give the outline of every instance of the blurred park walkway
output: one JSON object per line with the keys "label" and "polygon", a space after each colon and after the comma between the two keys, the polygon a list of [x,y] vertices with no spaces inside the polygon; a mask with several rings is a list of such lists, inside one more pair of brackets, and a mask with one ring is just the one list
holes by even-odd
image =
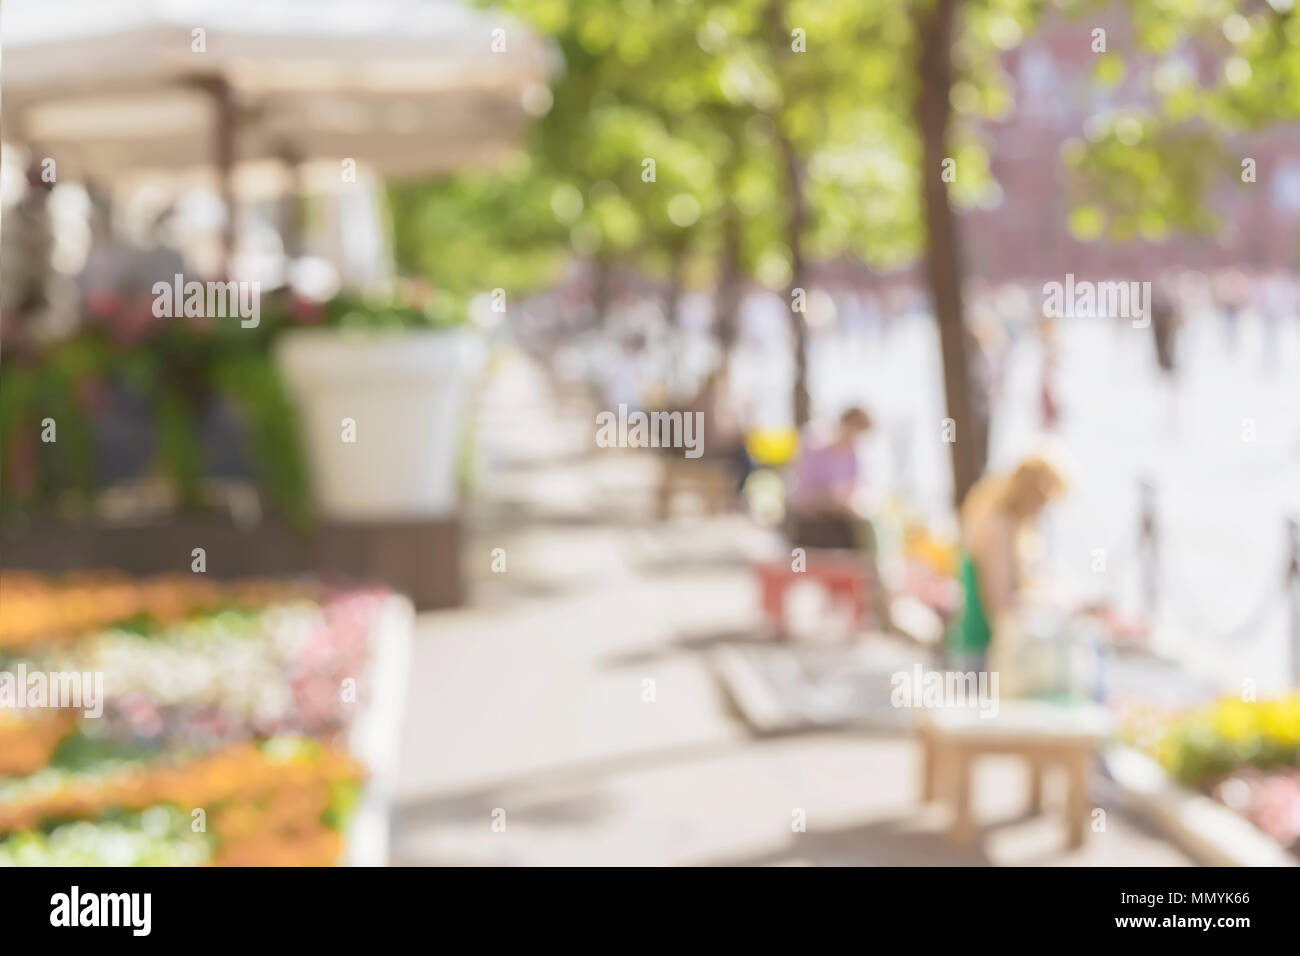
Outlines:
{"label": "blurred park walkway", "polygon": [[[649,517],[656,461],[651,453],[610,449],[592,452],[590,409],[558,407],[542,375],[525,359],[511,352],[496,363],[480,400],[478,422],[479,475],[465,556],[472,592],[467,608],[421,616],[416,638],[393,840],[394,864],[531,865],[781,864],[796,865],[1002,864],[1175,865],[1189,862],[1179,851],[1111,808],[1104,791],[1092,797],[1109,811],[1107,832],[1092,834],[1084,850],[1067,853],[1056,816],[1025,817],[1020,767],[991,760],[978,779],[977,808],[989,825],[974,850],[952,850],[942,838],[943,818],[915,807],[918,752],[908,738],[825,733],[755,740],[731,711],[708,666],[708,651],[720,642],[756,640],[756,598],[739,546],[751,532],[743,518],[688,518],[658,526]],[[807,833],[791,829],[797,809],[806,815]],[[492,571],[496,548],[504,549],[505,572]]]}

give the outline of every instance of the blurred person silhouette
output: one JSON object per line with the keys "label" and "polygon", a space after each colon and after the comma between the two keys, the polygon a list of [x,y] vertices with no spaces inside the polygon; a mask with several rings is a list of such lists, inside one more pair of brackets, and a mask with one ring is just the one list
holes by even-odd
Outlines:
{"label": "blurred person silhouette", "polygon": [[967,324],[971,333],[968,340],[978,349],[977,362],[982,365],[981,374],[990,402],[1000,393],[1004,358],[1007,341],[1005,329],[1006,324],[1002,309],[1003,302],[998,291],[980,284],[981,299],[972,306]]}
{"label": "blurred person silhouette", "polygon": [[687,412],[702,412],[704,424],[701,457],[722,464],[734,476],[737,494],[755,466],[746,449],[745,436],[745,414],[732,386],[728,359],[724,358],[721,363],[709,373],[700,389],[687,407]]}
{"label": "blurred person silhouette", "polygon": [[108,193],[96,183],[88,183],[86,188],[90,203],[89,222],[91,240],[85,264],[76,279],[83,317],[95,320],[108,320],[118,315],[131,292],[132,249],[113,232],[112,225],[112,205]]}
{"label": "blurred person silhouette", "polygon": [[788,532],[792,543],[795,547],[826,549],[857,549],[863,545],[860,538],[864,522],[851,503],[860,478],[860,468],[856,444],[860,437],[873,428],[873,420],[863,408],[854,406],[843,411],[829,440],[818,441],[808,429],[801,439],[799,452],[791,467],[787,501]]}
{"label": "blurred person silhouette", "polygon": [[185,273],[185,260],[179,249],[177,234],[178,212],[176,203],[169,203],[159,210],[150,223],[147,245],[140,256],[138,265],[139,281],[150,288],[158,281],[172,281],[175,275]]}
{"label": "blurred person silhouette", "polygon": [[1174,435],[1180,431],[1179,389],[1177,354],[1177,338],[1181,320],[1178,308],[1170,295],[1161,290],[1153,293],[1149,306],[1150,314],[1150,325],[1161,386],[1164,396],[1167,434]]}
{"label": "blurred person silhouette", "polygon": [[1158,292],[1152,296],[1151,308],[1151,325],[1157,365],[1163,376],[1172,381],[1176,375],[1177,369],[1176,353],[1177,337],[1181,322],[1176,305],[1169,296]]}
{"label": "blurred person silhouette", "polygon": [[1058,384],[1059,354],[1057,321],[1050,317],[1044,317],[1039,324],[1041,351],[1039,394],[1040,425],[1043,430],[1049,432],[1055,429],[1060,417],[1060,408]]}
{"label": "blurred person silhouette", "polygon": [[967,439],[975,446],[975,456],[982,461],[986,457],[991,433],[993,393],[995,373],[994,359],[990,354],[987,340],[980,337],[970,325],[963,327],[963,336],[966,342],[970,390],[970,426]]}
{"label": "blurred person silhouette", "polygon": [[1031,455],[1007,473],[984,476],[969,492],[960,511],[961,562],[959,575],[966,602],[948,637],[948,657],[956,670],[985,670],[999,634],[1011,630],[1023,603],[1022,555],[1026,538],[1032,533],[1045,506],[1063,495],[1067,487],[1061,471],[1045,457]]}
{"label": "blurred person silhouette", "polygon": [[53,246],[53,231],[48,201],[54,185],[44,174],[45,169],[40,161],[33,159],[26,169],[26,187],[20,199],[4,213],[3,230],[0,234],[0,312],[4,315],[2,332],[9,353],[26,351],[32,347],[41,313],[49,307],[50,259]]}
{"label": "blurred person silhouette", "polygon": [[861,328],[864,333],[864,338],[868,336],[877,340],[884,338],[886,319],[879,296],[870,290],[861,295],[858,299],[858,312]]}
{"label": "blurred person silhouette", "polygon": [[629,411],[646,410],[649,372],[645,336],[639,332],[630,332],[624,335],[603,369],[602,384],[603,396],[608,409],[615,410],[621,405],[626,405]]}
{"label": "blurred person silhouette", "polygon": [[1212,293],[1216,308],[1219,312],[1223,339],[1226,348],[1230,354],[1235,354],[1238,345],[1240,314],[1248,299],[1248,286],[1246,278],[1238,269],[1226,269],[1218,272],[1212,282]]}
{"label": "blurred person silhouette", "polygon": [[1259,278],[1256,289],[1258,311],[1261,318],[1263,337],[1262,361],[1266,371],[1276,371],[1280,349],[1280,331],[1286,314],[1295,306],[1295,293],[1289,279],[1280,270],[1272,270]]}

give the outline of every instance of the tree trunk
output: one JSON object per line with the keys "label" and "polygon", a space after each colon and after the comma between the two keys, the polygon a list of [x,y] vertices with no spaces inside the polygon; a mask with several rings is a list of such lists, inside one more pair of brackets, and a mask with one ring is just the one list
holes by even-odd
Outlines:
{"label": "tree trunk", "polygon": [[680,331],[680,315],[682,302],[685,292],[685,276],[687,257],[687,249],[684,245],[673,250],[671,259],[669,280],[666,288],[663,307],[666,323],[674,333]]}
{"label": "tree trunk", "polygon": [[681,316],[682,304],[685,294],[685,276],[687,257],[687,247],[683,245],[673,249],[668,282],[664,293],[663,312],[670,342],[669,359],[670,363],[669,374],[670,384],[676,383],[684,365],[685,334],[681,326]]}
{"label": "tree trunk", "polygon": [[790,310],[790,326],[792,335],[795,372],[792,397],[792,409],[795,426],[800,429],[811,419],[811,400],[808,386],[807,329],[806,312],[793,309],[796,290],[801,290],[806,309],[808,294],[807,269],[802,240],[808,217],[807,201],[803,189],[803,164],[791,140],[778,125],[777,140],[782,156],[789,207],[786,228],[790,257],[791,276],[786,305]]}
{"label": "tree trunk", "polygon": [[[719,279],[714,304],[714,330],[725,362],[729,357],[737,339],[738,331],[738,315],[742,290],[740,214],[733,201],[727,199],[722,228],[722,248]],[[730,182],[723,187],[730,191]]]}
{"label": "tree trunk", "polygon": [[947,156],[947,130],[951,114],[950,97],[952,82],[952,39],[959,0],[934,0],[933,6],[916,13],[919,80],[915,112],[922,143],[922,192],[928,239],[926,265],[931,300],[940,335],[948,416],[955,422],[955,439],[951,444],[954,504],[959,505],[985,468],[988,426],[987,415],[975,400],[968,336],[964,323],[962,297],[962,269],[956,219],[948,201],[947,185],[941,178],[942,163]]}
{"label": "tree trunk", "polygon": [[[804,192],[804,173],[803,162],[788,132],[782,125],[783,117],[779,111],[772,119],[776,143],[782,164],[788,204],[785,226],[786,239],[790,254],[791,273],[785,303],[790,312],[790,325],[795,372],[792,393],[792,411],[795,427],[802,428],[811,419],[811,402],[808,385],[807,332],[806,312],[794,310],[796,290],[801,290],[805,308],[808,295],[807,268],[802,240],[809,218],[808,202]],[[771,28],[772,53],[777,64],[787,63],[794,54],[786,20],[786,10],[784,0],[769,0],[765,16]],[[787,98],[782,110],[789,106],[789,98],[795,95],[787,82],[784,92]]]}
{"label": "tree trunk", "polygon": [[591,302],[594,328],[601,330],[605,329],[613,297],[613,287],[614,279],[612,262],[604,256],[598,256],[591,262]]}

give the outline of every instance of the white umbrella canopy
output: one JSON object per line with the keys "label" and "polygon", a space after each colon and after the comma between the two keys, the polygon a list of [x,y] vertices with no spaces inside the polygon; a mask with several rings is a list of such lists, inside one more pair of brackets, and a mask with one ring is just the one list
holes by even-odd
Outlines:
{"label": "white umbrella canopy", "polygon": [[545,50],[534,35],[507,17],[468,9],[451,0],[6,0],[0,8],[4,137],[58,160],[60,168],[102,177],[268,158],[357,160],[390,177],[422,175],[487,161],[517,141],[530,112],[547,103]]}

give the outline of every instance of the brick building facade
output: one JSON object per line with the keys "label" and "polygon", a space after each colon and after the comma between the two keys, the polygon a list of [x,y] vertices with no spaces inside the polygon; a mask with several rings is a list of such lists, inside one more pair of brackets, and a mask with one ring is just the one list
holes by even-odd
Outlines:
{"label": "brick building facade", "polygon": [[[1257,133],[1238,136],[1228,143],[1229,154],[1256,159],[1257,182],[1241,184],[1238,165],[1226,169],[1210,196],[1210,204],[1223,220],[1220,232],[1211,238],[1171,235],[1163,241],[1080,241],[1067,229],[1066,169],[1060,154],[1063,143],[1083,136],[1088,117],[1110,107],[1142,107],[1148,103],[1149,76],[1158,63],[1152,56],[1133,53],[1127,15],[1077,20],[1054,18],[1004,58],[1004,67],[1015,84],[1015,111],[1003,121],[986,123],[983,128],[995,177],[1003,189],[997,208],[968,210],[960,216],[967,270],[971,276],[991,281],[1057,279],[1064,270],[1088,277],[1150,275],[1171,267],[1210,269],[1233,265],[1253,270],[1300,267],[1300,125],[1277,124]],[[1111,90],[1091,80],[1098,56],[1091,48],[1091,32],[1096,25],[1106,28],[1108,49],[1123,53],[1128,69],[1124,82]],[[1174,52],[1204,82],[1215,63],[1193,48]]]}

